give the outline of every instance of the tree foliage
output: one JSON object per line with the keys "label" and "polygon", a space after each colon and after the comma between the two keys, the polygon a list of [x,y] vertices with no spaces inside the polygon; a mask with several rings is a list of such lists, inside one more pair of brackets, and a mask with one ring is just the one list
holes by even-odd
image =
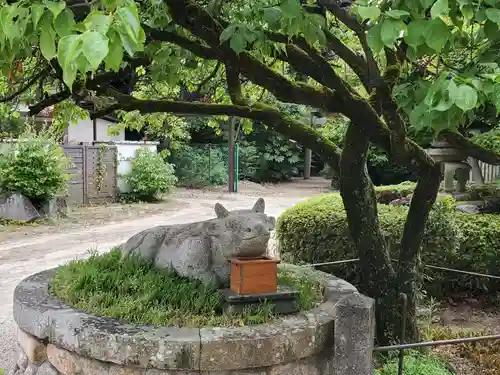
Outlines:
{"label": "tree foliage", "polygon": [[[500,164],[500,156],[472,143],[463,131],[477,122],[495,123],[500,106],[499,47],[500,4],[493,0],[360,0],[354,4],[332,0],[232,0],[97,0],[89,2],[81,0],[51,1],[3,0],[0,16],[0,65],[12,84],[11,97],[20,95],[38,83],[38,102],[30,107],[32,114],[67,99],[79,105],[84,99],[93,103],[92,117],[120,110],[150,116],[154,113],[168,113],[172,115],[235,116],[260,122],[316,151],[329,163],[338,176],[350,230],[361,261],[361,291],[377,299],[378,335],[382,342],[388,342],[394,333],[387,322],[401,321],[396,306],[400,292],[409,295],[411,316],[415,309],[416,278],[420,248],[426,220],[435,200],[440,180],[440,169],[433,159],[411,139],[411,131],[430,130],[455,145],[464,148],[469,155],[492,164]],[[386,151],[392,161],[417,171],[419,178],[402,236],[397,267],[393,266],[379,223],[374,189],[366,170],[366,159],[371,145]],[[349,119],[342,150],[312,126],[279,110],[278,103],[295,103],[329,114],[342,115]],[[28,76],[15,68],[21,65],[30,67]],[[165,124],[159,117],[154,123]]]}

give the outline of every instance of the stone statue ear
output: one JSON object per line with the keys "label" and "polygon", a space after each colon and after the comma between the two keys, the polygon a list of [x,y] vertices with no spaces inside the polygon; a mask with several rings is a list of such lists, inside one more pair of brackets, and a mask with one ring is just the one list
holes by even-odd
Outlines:
{"label": "stone statue ear", "polygon": [[262,213],[264,213],[265,209],[265,202],[263,198],[259,198],[254,205],[252,209],[253,212]]}
{"label": "stone statue ear", "polygon": [[218,203],[216,203],[215,206],[215,211],[217,218],[224,218],[228,216],[229,216],[229,212],[222,204]]}

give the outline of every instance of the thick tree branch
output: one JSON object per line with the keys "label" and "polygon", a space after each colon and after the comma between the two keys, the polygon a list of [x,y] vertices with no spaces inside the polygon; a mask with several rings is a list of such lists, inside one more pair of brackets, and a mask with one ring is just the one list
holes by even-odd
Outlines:
{"label": "thick tree branch", "polygon": [[356,17],[350,14],[341,6],[337,0],[318,0],[318,4],[323,6],[332,13],[332,14],[349,28],[354,31],[357,36],[364,51],[370,77],[375,78],[381,75],[378,66],[378,65],[368,44],[366,34],[366,29],[356,18]]}
{"label": "thick tree branch", "polygon": [[[272,107],[258,103],[250,106],[241,105],[212,104],[187,102],[168,100],[140,100],[127,95],[123,95],[113,91],[105,90],[110,94],[116,97],[117,103],[107,109],[107,113],[117,110],[137,110],[143,113],[154,113],[159,112],[176,114],[181,115],[192,114],[209,116],[214,115],[223,115],[247,118],[261,122],[275,129],[282,134],[301,143],[306,147],[313,149],[322,154],[325,158],[327,163],[335,170],[337,170],[340,157],[340,150],[335,144],[321,136],[316,130],[311,127],[293,119],[283,114],[278,110]],[[104,111],[99,113],[100,116],[105,113]]]}
{"label": "thick tree branch", "polygon": [[36,115],[44,109],[48,107],[50,107],[66,99],[70,98],[71,94],[69,90],[66,89],[58,93],[48,96],[48,97],[32,106],[29,107],[29,116],[34,116]]}
{"label": "thick tree branch", "polygon": [[217,59],[217,54],[215,50],[211,48],[189,39],[182,36],[176,33],[152,28],[146,25],[142,25],[143,29],[144,29],[147,36],[148,37],[154,40],[164,42],[168,42],[177,45],[182,48],[188,50],[197,56],[206,59],[211,59],[209,60]]}
{"label": "thick tree branch", "polygon": [[476,144],[469,139],[465,137],[458,133],[454,133],[449,131],[445,131],[440,134],[440,137],[448,142],[452,145],[465,151],[467,155],[473,158],[484,162],[489,164],[496,165],[500,165],[500,154],[493,151],[488,150]]}

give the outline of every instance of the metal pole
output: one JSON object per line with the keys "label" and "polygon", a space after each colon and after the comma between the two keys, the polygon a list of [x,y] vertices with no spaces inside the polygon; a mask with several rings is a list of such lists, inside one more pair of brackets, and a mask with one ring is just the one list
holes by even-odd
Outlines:
{"label": "metal pole", "polygon": [[235,145],[235,167],[234,186],[234,192],[238,192],[239,174],[239,145],[237,142]]}
{"label": "metal pole", "polygon": [[415,343],[398,345],[378,347],[374,348],[374,352],[384,352],[403,349],[414,349],[428,347],[450,345],[468,343],[491,340],[500,340],[500,333],[495,335],[483,336],[467,338],[434,341]]}
{"label": "metal pole", "polygon": [[[304,162],[304,167],[303,178],[305,179],[309,179],[311,175],[312,152],[312,150],[310,149],[305,149]],[[310,124],[312,128],[313,125],[313,114],[311,111],[310,120]]]}
{"label": "metal pole", "polygon": [[[406,321],[407,317],[408,299],[406,294],[401,292],[400,297],[402,300],[402,317],[401,328],[400,341],[400,345],[404,345],[406,340]],[[398,375],[403,375],[404,365],[404,349],[402,348],[399,352],[399,354]]]}
{"label": "metal pole", "polygon": [[230,193],[235,192],[235,178],[234,174],[235,170],[235,149],[234,144],[235,146],[234,131],[234,117],[229,118],[228,142],[228,189]]}

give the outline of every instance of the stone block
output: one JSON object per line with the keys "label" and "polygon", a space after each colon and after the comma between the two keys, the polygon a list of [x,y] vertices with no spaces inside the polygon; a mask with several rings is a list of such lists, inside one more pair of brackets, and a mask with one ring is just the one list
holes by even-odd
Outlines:
{"label": "stone block", "polygon": [[103,363],[95,360],[86,358],[56,347],[50,343],[47,347],[47,354],[50,364],[59,372],[63,375],[89,375],[91,374],[108,375],[109,371],[109,365]]}
{"label": "stone block", "polygon": [[3,195],[0,196],[0,217],[6,219],[15,221],[30,222],[35,220],[41,217],[29,199],[20,194],[14,193],[15,194]]}
{"label": "stone block", "polygon": [[220,290],[224,300],[224,308],[227,313],[234,312],[244,312],[245,310],[257,308],[264,303],[266,303],[272,307],[274,314],[289,314],[296,313],[299,309],[299,292],[283,286],[278,286],[278,291],[275,293],[240,295],[229,289]]}
{"label": "stone block", "polygon": [[59,375],[58,371],[51,365],[49,361],[46,361],[42,363],[38,368],[36,375]]}
{"label": "stone block", "polygon": [[18,342],[22,350],[26,355],[30,363],[39,364],[47,358],[46,349],[45,345],[39,340],[23,331],[22,329],[18,329],[18,335],[17,333]]}
{"label": "stone block", "polygon": [[204,371],[221,370],[236,370],[271,366],[279,363],[290,362],[316,354],[318,349],[314,342],[316,335],[317,327],[310,323],[308,319],[302,316],[290,316],[282,319],[278,319],[271,323],[255,326],[232,328],[200,328],[201,345],[200,369]]}
{"label": "stone block", "polygon": [[41,206],[39,210],[40,215],[46,217],[67,217],[68,213],[68,208],[67,201],[65,197],[56,197],[44,202]]}
{"label": "stone block", "polygon": [[332,277],[325,282],[324,296],[324,300],[334,304],[343,298],[349,295],[357,292],[357,289],[351,284],[339,278]]}
{"label": "stone block", "polygon": [[17,359],[16,364],[18,368],[24,371],[27,367],[29,363],[28,358],[26,354],[22,348],[18,346],[17,353]]}
{"label": "stone block", "polygon": [[374,342],[375,326],[375,305],[374,300],[358,293],[354,293],[340,300],[335,306],[334,346],[333,371],[333,375],[373,375],[373,366],[372,355]]}

